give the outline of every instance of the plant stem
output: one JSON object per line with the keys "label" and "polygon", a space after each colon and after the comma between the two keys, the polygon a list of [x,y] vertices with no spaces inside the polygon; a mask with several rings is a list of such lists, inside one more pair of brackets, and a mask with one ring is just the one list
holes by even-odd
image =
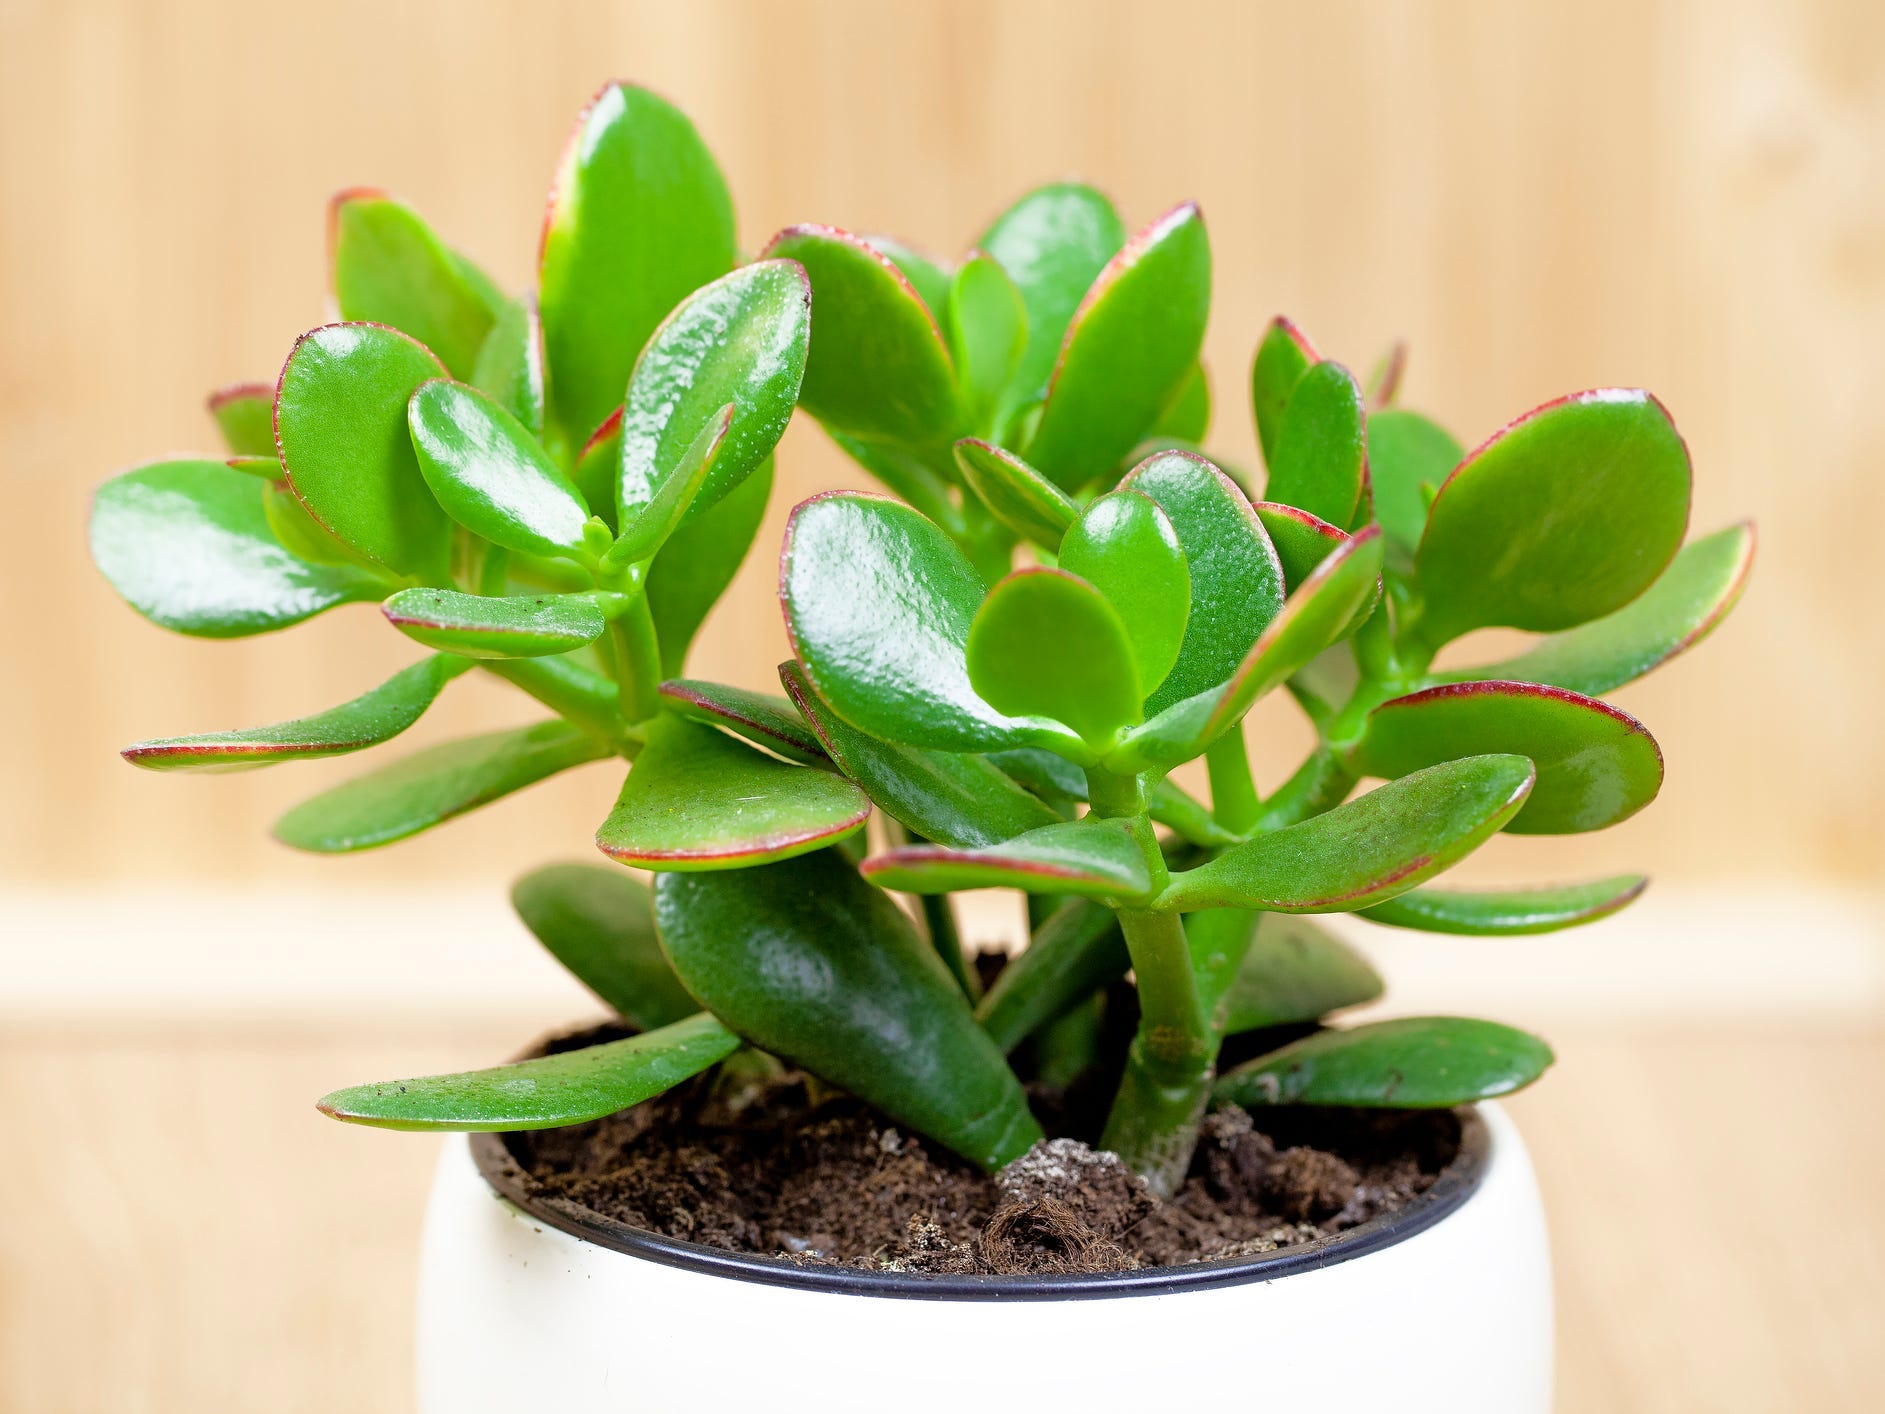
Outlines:
{"label": "plant stem", "polygon": [[631,725],[647,721],[657,714],[660,704],[658,687],[661,677],[659,642],[645,594],[636,594],[627,608],[610,622],[609,633],[614,652],[619,704],[623,716]]}
{"label": "plant stem", "polygon": [[1263,803],[1255,827],[1259,832],[1280,829],[1325,812],[1342,802],[1354,788],[1357,778],[1326,745],[1318,745],[1287,782]]}
{"label": "plant stem", "polygon": [[1235,834],[1248,835],[1255,827],[1259,818],[1260,806],[1249,763],[1245,740],[1240,723],[1223,734],[1207,748],[1206,756],[1213,814],[1218,823]]}
{"label": "plant stem", "polygon": [[572,723],[591,732],[630,755],[639,745],[639,737],[625,730],[614,686],[603,678],[559,657],[482,660],[481,666],[529,694]]}

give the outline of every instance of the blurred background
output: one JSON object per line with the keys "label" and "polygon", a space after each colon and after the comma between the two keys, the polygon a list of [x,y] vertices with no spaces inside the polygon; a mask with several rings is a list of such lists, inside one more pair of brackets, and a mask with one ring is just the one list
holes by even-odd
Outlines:
{"label": "blurred background", "polygon": [[[344,861],[292,855],[266,833],[283,807],[361,768],[344,760],[200,780],[134,772],[115,753],[133,739],[279,720],[348,699],[414,657],[368,605],[342,609],[280,636],[219,645],[170,637],[134,616],[91,569],[83,543],[89,488],[117,468],[217,443],[202,400],[218,384],[274,377],[295,335],[326,318],[323,213],[332,189],[385,186],[511,288],[531,281],[544,190],[571,120],[606,77],[648,84],[687,109],[729,173],[746,248],[803,219],[895,234],[951,257],[1026,186],[1075,174],[1108,188],[1134,226],[1188,197],[1203,204],[1215,251],[1213,450],[1256,465],[1245,378],[1262,323],[1280,311],[1362,373],[1395,338],[1412,350],[1402,398],[1472,442],[1554,394],[1609,383],[1656,391],[1687,437],[1697,470],[1694,531],[1755,517],[1760,559],[1742,606],[1707,645],[1615,697],[1660,736],[1669,776],[1655,807],[1600,836],[1498,840],[1469,866],[1479,878],[1550,881],[1643,867],[1655,882],[1638,908],[1585,932],[1474,943],[1352,927],[1388,973],[1394,1010],[1477,1010],[1547,1030],[1563,1063],[1514,1106],[1536,1148],[1558,1239],[1562,1410],[1878,1410],[1885,1384],[1869,1346],[1885,1319],[1885,1221],[1869,1198],[1885,1155],[1885,733],[1877,552],[1853,536],[1885,515],[1885,9],[1871,0],[1619,0],[1615,3],[1048,3],[1044,0],[696,0],[689,4],[0,0],[0,464],[7,523],[0,598],[14,616],[0,734],[10,744],[0,815],[0,1115],[13,1149],[0,1175],[0,1410],[406,1407],[409,1272],[434,1140],[342,1130],[313,1114],[312,1098],[344,1082],[489,1062],[590,1008],[507,915],[507,879],[550,857],[585,857],[619,782],[604,762],[391,850]],[[772,592],[779,527],[797,499],[864,478],[804,419],[786,435],[769,525],[691,660],[693,674],[767,688],[786,649]],[[412,732],[415,743],[530,719],[522,699],[470,678]],[[1307,738],[1281,703],[1249,724],[1260,777],[1280,780]],[[998,937],[1013,909],[993,899],[975,926]]]}

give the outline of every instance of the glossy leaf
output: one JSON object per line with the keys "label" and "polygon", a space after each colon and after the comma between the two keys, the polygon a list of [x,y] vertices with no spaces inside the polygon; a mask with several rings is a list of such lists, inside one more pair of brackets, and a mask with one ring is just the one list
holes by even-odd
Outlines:
{"label": "glossy leaf", "polygon": [[616,516],[616,498],[620,473],[622,408],[618,406],[577,449],[570,475],[585,503],[614,530],[620,528]]}
{"label": "glossy leaf", "polygon": [[281,464],[277,456],[236,455],[224,459],[224,465],[245,475],[270,484],[285,486]]}
{"label": "glossy leaf", "polygon": [[593,600],[577,595],[478,596],[447,590],[414,588],[392,595],[382,606],[383,615],[404,634],[427,646],[474,658],[538,657],[569,652],[599,638],[608,624]]}
{"label": "glossy leaf", "polygon": [[1033,568],[1015,572],[993,587],[973,620],[966,644],[969,677],[977,693],[995,709],[1019,716],[1036,715],[1066,724],[1096,751],[1107,749],[1120,731],[1140,720],[1140,696],[1131,642],[1121,616],[1095,587],[1059,569]]}
{"label": "glossy leaf", "polygon": [[699,1012],[662,1028],[624,1039],[483,1070],[364,1085],[336,1091],[324,1097],[317,1106],[332,1118],[387,1129],[418,1131],[508,1131],[556,1128],[604,1117],[652,1098],[718,1063],[738,1049],[739,1037],[709,1014]]}
{"label": "glossy leaf", "polygon": [[765,256],[798,260],[810,278],[817,314],[799,400],[808,411],[832,428],[862,438],[917,448],[934,447],[952,440],[962,432],[953,367],[936,316],[889,257],[851,233],[830,226],[804,225],[781,231],[765,249]]}
{"label": "glossy leaf", "polygon": [[1475,627],[1500,625],[1543,632],[1570,628],[1614,612],[1649,587],[1678,550],[1689,515],[1690,465],[1686,447],[1660,404],[1641,391],[1609,389],[1575,395],[1545,405],[1513,423],[1460,463],[1431,506],[1416,558],[1416,576],[1426,609],[1415,629],[1426,644],[1437,646]]}
{"label": "glossy leaf", "polygon": [[999,1169],[1042,1137],[1019,1083],[988,1036],[974,1023],[967,1001],[944,964],[888,895],[868,884],[829,850],[756,869],[662,875],[656,886],[657,921],[670,959],[687,988],[752,1044],[792,1061],[987,1169]]}
{"label": "glossy leaf", "polygon": [[1034,434],[1024,452],[1030,462],[1061,487],[1076,488],[1106,473],[1153,428],[1166,404],[1193,368],[1202,344],[1211,296],[1211,255],[1202,217],[1195,205],[1185,203],[1134,235],[1094,281],[1069,324]]}
{"label": "glossy leaf", "polygon": [[511,889],[511,901],[520,918],[557,961],[609,1006],[641,1031],[651,1031],[697,1013],[700,1006],[684,989],[662,951],[654,921],[651,889],[621,869],[602,865],[567,863],[542,867],[520,878]]}
{"label": "glossy leaf", "polygon": [[1425,527],[1428,502],[1466,453],[1455,437],[1432,420],[1416,412],[1392,409],[1373,412],[1368,419],[1368,460],[1375,501],[1375,515],[1388,538],[1391,551],[1399,563],[1410,566]]}
{"label": "glossy leaf", "polygon": [[1191,870],[1176,874],[1158,905],[1186,910],[1209,907],[1256,908],[1279,913],[1345,912],[1369,907],[1417,885],[1462,859],[1517,815],[1535,780],[1531,763],[1518,755],[1486,755],[1447,762],[1398,780],[1301,823],[1260,835]]}
{"label": "glossy leaf", "polygon": [[1269,1027],[1317,1020],[1333,1012],[1379,999],[1385,989],[1381,978],[1361,954],[1308,919],[1287,914],[1264,914],[1226,996],[1223,1031],[1227,1035]]}
{"label": "glossy leaf", "polygon": [[578,120],[560,162],[541,234],[539,296],[553,403],[571,443],[580,444],[621,403],[635,361],[657,326],[686,295],[731,270],[736,260],[733,210],[726,184],[711,154],[688,118],[666,101],[643,89],[613,82],[603,88]]}
{"label": "glossy leaf", "polygon": [[1203,363],[1196,363],[1173,394],[1154,426],[1152,436],[1172,439],[1195,445],[1202,442],[1209,430],[1212,408],[1209,382]]}
{"label": "glossy leaf", "polygon": [[[1034,794],[1053,804],[1085,802],[1089,795],[1085,769],[1051,752],[1036,748],[1019,748],[989,754],[988,759]],[[1216,822],[1208,806],[1166,778],[1151,787],[1148,804],[1150,817],[1190,843],[1213,847],[1237,842],[1241,837],[1229,832]]]}
{"label": "glossy leaf", "polygon": [[1036,1030],[1098,989],[1124,977],[1132,964],[1114,912],[1089,899],[1073,898],[1061,904],[1037,929],[1026,947],[1006,965],[977,1006],[976,1019],[1004,1053],[1010,1052]]}
{"label": "glossy leaf", "polygon": [[863,236],[865,242],[889,258],[909,282],[941,325],[948,311],[952,277],[951,272],[930,256],[898,238],[879,234]]}
{"label": "glossy leaf", "polygon": [[623,510],[620,536],[604,557],[604,569],[621,568],[652,558],[688,519],[698,504],[710,479],[715,479],[722,453],[729,452],[731,429],[737,410],[733,403],[726,404],[701,427],[693,443],[683,451],[677,463],[659,480],[653,498],[642,506]]}
{"label": "glossy leaf", "polygon": [[1017,369],[1028,339],[1028,314],[1021,293],[998,262],[988,254],[975,250],[958,269],[950,286],[946,331],[964,413],[973,426],[991,427],[1001,395]]}
{"label": "glossy leaf", "polygon": [[602,741],[559,719],[530,726],[466,738],[436,746],[347,782],[294,807],[274,825],[275,837],[292,847],[316,853],[342,853],[384,845],[411,836],[566,769],[611,754]]}
{"label": "glossy leaf", "polygon": [[660,684],[660,694],[678,715],[703,724],[722,727],[788,759],[809,765],[830,765],[830,760],[818,737],[788,699],[722,684],[675,678]]}
{"label": "glossy leaf", "polygon": [[826,431],[836,445],[898,497],[952,532],[962,529],[961,516],[952,496],[950,480],[940,473],[931,459],[895,445],[856,438],[828,427]]}
{"label": "glossy leaf", "polygon": [[273,535],[264,511],[265,484],[214,460],[158,462],[115,477],[100,487],[94,499],[89,530],[91,556],[114,589],[141,615],[162,627],[199,637],[231,638],[283,628],[341,603],[380,598],[385,580],[362,570],[312,565],[287,552]]}
{"label": "glossy leaf", "polygon": [[1126,630],[1138,672],[1139,697],[1149,697],[1176,662],[1189,617],[1191,598],[1190,577],[1176,531],[1167,515],[1149,497],[1131,490],[1102,496],[1088,505],[1063,539],[1059,551],[1059,567],[1096,587],[1117,612]]}
{"label": "glossy leaf", "polygon": [[1079,514],[1079,507],[1061,490],[1015,454],[984,441],[970,438],[956,442],[954,452],[956,463],[968,487],[1003,525],[1020,537],[1053,551]]}
{"label": "glossy leaf", "polygon": [[1587,695],[1606,692],[1636,679],[1705,638],[1731,611],[1745,589],[1756,545],[1753,525],[1746,522],[1698,539],[1682,549],[1666,571],[1642,595],[1610,615],[1541,639],[1519,656],[1482,667],[1443,674],[1445,681],[1502,679],[1556,686]]}
{"label": "glossy leaf", "polygon": [[385,570],[341,541],[317,521],[283,481],[271,480],[264,485],[262,499],[263,516],[276,540],[293,556],[312,565],[354,570],[383,583],[389,578]]}
{"label": "glossy leaf", "polygon": [[577,488],[551,460],[528,428],[490,396],[462,383],[440,380],[423,384],[411,397],[407,413],[411,439],[422,475],[440,505],[462,526],[497,545],[526,554],[578,557],[585,555],[584,527],[590,512]]}
{"label": "glossy leaf", "polygon": [[1036,893],[1071,894],[1096,898],[1142,901],[1152,888],[1145,860],[1131,833],[1119,822],[1094,819],[1056,823],[981,849],[960,850],[930,845],[912,845],[868,859],[861,869],[865,877],[881,887],[920,895],[993,887],[1017,888]]}
{"label": "glossy leaf", "polygon": [[905,505],[860,493],[831,493],[805,500],[791,514],[782,551],[780,588],[789,636],[816,694],[854,727],[891,742],[953,750],[980,750],[1030,744],[1079,744],[1050,722],[1006,716],[979,696],[971,684],[965,649],[971,624],[985,594],[981,579],[958,547],[941,529]]}
{"label": "glossy leaf", "polygon": [[1257,502],[1253,508],[1278,557],[1288,589],[1293,592],[1329,554],[1348,539],[1346,532],[1310,513],[1295,507],[1268,502]]}
{"label": "glossy leaf", "polygon": [[1047,185],[1028,192],[996,220],[977,242],[977,247],[997,259],[1020,290],[1029,315],[1029,340],[1013,384],[1023,400],[1044,395],[1070,320],[1096,279],[1125,243],[1127,230],[1109,199],[1095,188],[1075,182]]}
{"label": "glossy leaf", "polygon": [[1538,782],[1523,812],[1508,827],[1513,833],[1558,834],[1601,829],[1627,818],[1654,799],[1662,784],[1663,764],[1658,745],[1639,721],[1608,704],[1560,689],[1512,681],[1442,685],[1392,699],[1371,713],[1362,741],[1347,754],[1351,766],[1362,774],[1395,777],[1440,762],[1487,751],[1523,754],[1537,764]]}
{"label": "glossy leaf", "polygon": [[399,672],[384,683],[350,702],[308,717],[257,728],[144,741],[122,749],[121,755],[132,764],[154,770],[231,771],[295,760],[310,760],[353,752],[388,741],[410,727],[434,701],[445,684],[472,666],[467,659],[437,654]]}
{"label": "glossy leaf", "polygon": [[709,727],[665,715],[648,724],[648,736],[614,808],[595,837],[602,851],[619,862],[656,871],[742,868],[817,850],[863,827],[871,803],[854,784],[834,772],[782,762]]}
{"label": "glossy leaf", "polygon": [[1326,360],[1309,368],[1297,381],[1267,457],[1266,499],[1299,508],[1340,527],[1352,524],[1361,498],[1368,465],[1367,420],[1362,394],[1352,375],[1341,364]]}
{"label": "glossy leaf", "polygon": [[329,254],[333,293],[341,320],[382,324],[409,334],[438,356],[455,378],[470,377],[494,320],[494,311],[484,296],[483,283],[470,272],[467,262],[449,251],[412,207],[377,190],[361,188],[337,193],[329,207]]}
{"label": "glossy leaf", "polygon": [[817,698],[798,663],[788,662],[780,666],[782,684],[830,757],[885,813],[925,839],[964,849],[989,845],[1057,821],[1060,817],[983,756],[893,745],[854,729]]}
{"label": "glossy leaf", "polygon": [[1599,920],[1617,912],[1639,897],[1648,883],[1644,875],[1623,875],[1573,885],[1476,892],[1416,889],[1360,914],[1375,923],[1438,933],[1473,935],[1512,935],[1544,933]]}
{"label": "glossy leaf", "polygon": [[547,378],[542,326],[534,296],[506,304],[481,347],[469,381],[514,416],[534,436],[542,438],[546,430]]}
{"label": "glossy leaf", "polygon": [[422,477],[408,429],[407,406],[415,390],[445,371],[425,347],[393,329],[371,324],[339,324],[316,329],[302,336],[285,364],[277,390],[276,426],[289,484],[316,519],[346,543],[399,573],[444,579],[452,525]]}
{"label": "glossy leaf", "polygon": [[1555,1059],[1549,1047],[1539,1038],[1497,1023],[1464,1018],[1416,1017],[1373,1023],[1344,1030],[1322,1031],[1230,1071],[1219,1079],[1212,1094],[1215,1101],[1253,1108],[1284,1103],[1417,1109],[1450,1107],[1511,1093],[1535,1081]]}
{"label": "glossy leaf", "polygon": [[810,337],[810,288],[804,270],[789,260],[769,260],[741,267],[693,294],[657,328],[629,378],[623,418],[618,512],[625,527],[636,510],[653,502],[667,479],[674,476],[699,438],[730,403],[734,410],[724,443],[689,514],[699,516],[747,478],[771,454],[791,416],[805,370]]}
{"label": "glossy leaf", "polygon": [[261,457],[274,461],[277,457],[273,425],[274,387],[261,383],[242,383],[221,388],[209,396],[207,404],[228,449],[233,455]]}
{"label": "glossy leaf", "polygon": [[1251,378],[1253,408],[1260,448],[1266,467],[1270,467],[1289,401],[1300,378],[1319,361],[1319,356],[1304,334],[1286,318],[1279,316],[1268,326],[1255,354]]}
{"label": "glossy leaf", "polygon": [[769,459],[727,496],[700,515],[684,522],[667,540],[649,572],[645,592],[660,643],[662,673],[676,675],[684,669],[687,651],[705,618],[732,581],[759,531],[773,482],[773,464]]}

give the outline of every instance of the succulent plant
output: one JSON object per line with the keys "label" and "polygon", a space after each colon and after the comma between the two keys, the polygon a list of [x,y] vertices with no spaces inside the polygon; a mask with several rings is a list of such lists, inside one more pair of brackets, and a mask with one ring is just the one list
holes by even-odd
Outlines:
{"label": "succulent plant", "polygon": [[[1481,894],[1426,886],[1495,834],[1593,831],[1634,815],[1659,791],[1662,756],[1642,724],[1597,698],[1698,642],[1744,587],[1754,539],[1744,524],[1686,544],[1690,458],[1662,405],[1637,390],[1598,390],[1544,404],[1468,452],[1431,419],[1393,406],[1398,349],[1364,386],[1281,319],[1259,341],[1250,386],[1265,483],[1201,453],[1212,402],[1201,362],[1212,258],[1199,210],[1184,204],[1133,235],[1092,187],[1051,185],[1022,197],[951,267],[891,239],[799,225],[740,265],[726,185],[688,120],[646,92],[611,84],[578,122],[549,203],[535,300],[508,298],[394,198],[359,190],[336,197],[330,228],[339,322],[297,340],[276,385],[231,388],[210,400],[232,455],[137,468],[98,493],[91,542],[104,574],[145,617],[180,632],[224,638],[285,627],[338,604],[367,600],[431,654],[354,701],[294,723],[136,744],[124,754],[147,769],[230,769],[353,752],[403,733],[454,678],[481,668],[550,709],[536,724],[429,748],[298,805],[276,828],[296,848],[339,853],[399,840],[576,764],[612,755],[633,764],[596,841],[614,864],[557,864],[523,877],[512,898],[530,930],[636,1034],[490,1070],[349,1088],[321,1102],[336,1117],[399,1129],[508,1129],[569,1125],[633,1105],[748,1049],[784,1058],[981,1166],[999,1169],[1043,1137],[1027,1087],[1063,1087],[1095,1066],[1099,1008],[1135,1006],[1136,1030],[1101,1139],[1164,1193],[1183,1176],[1209,1104],[1446,1107],[1519,1088],[1551,1061],[1544,1042],[1498,1023],[1436,1016],[1330,1028],[1329,1015],[1379,996],[1382,983],[1357,953],[1302,915],[1349,911],[1381,925],[1477,935],[1541,932],[1607,916],[1639,895],[1641,876]],[[777,441],[798,404],[892,493],[830,492],[792,511],[778,587],[793,652],[776,695],[685,677],[687,646],[756,536]],[[960,941],[951,893],[993,886],[1027,893],[1033,938],[985,990]],[[1242,718],[1279,688],[1300,703],[1318,737],[1306,760],[1267,798],[1254,788]],[[1538,635],[1518,657],[1474,668],[1434,666],[1448,643],[1493,625]],[[1225,1038],[1249,1035],[1259,1054],[1218,1074]],[[1209,805],[1168,778],[1202,757]]]}

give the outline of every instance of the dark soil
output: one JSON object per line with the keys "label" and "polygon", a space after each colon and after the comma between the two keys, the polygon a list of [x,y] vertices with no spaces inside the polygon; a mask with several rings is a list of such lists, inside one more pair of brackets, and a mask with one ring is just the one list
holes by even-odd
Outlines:
{"label": "dark soil", "polygon": [[[1038,1097],[1050,1131],[1068,1127],[992,1178],[948,1152],[897,1129],[871,1108],[763,1057],[743,1052],[722,1070],[630,1110],[585,1125],[506,1136],[513,1153],[543,1197],[566,1199],[647,1231],[738,1252],[793,1257],[804,1262],[940,1274],[1092,1273],[1258,1254],[1336,1233],[1398,1208],[1429,1187],[1458,1150],[1460,1122],[1453,1112],[1337,1111],[1305,1108],[1251,1115],[1232,1107],[1209,1115],[1189,1176],[1172,1200],[1160,1204],[1113,1155],[1089,1148],[1087,1127],[1057,1095]],[[606,1039],[590,1031],[561,1045]]]}

